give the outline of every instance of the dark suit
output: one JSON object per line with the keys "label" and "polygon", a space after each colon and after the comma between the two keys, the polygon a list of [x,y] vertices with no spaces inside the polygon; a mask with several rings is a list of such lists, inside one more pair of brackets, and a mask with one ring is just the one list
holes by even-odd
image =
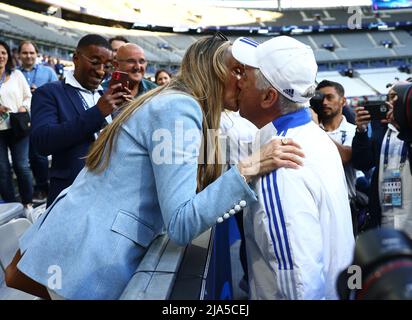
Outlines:
{"label": "dark suit", "polygon": [[378,172],[379,174],[380,157],[382,142],[387,129],[387,125],[384,125],[377,121],[372,121],[372,135],[371,139],[366,132],[361,133],[357,131],[352,141],[352,163],[354,168],[363,171],[367,171],[375,167],[371,179],[369,197],[369,208],[370,218],[364,227],[365,230],[375,228],[381,225],[381,219],[382,215],[379,197],[379,185]]}
{"label": "dark suit", "polygon": [[81,99],[79,90],[61,81],[56,81],[44,85],[36,90],[33,95],[31,107],[32,117],[32,127],[31,138],[32,142],[40,153],[44,155],[52,155],[52,164],[50,172],[50,187],[47,205],[49,206],[61,191],[72,184],[77,175],[84,166],[85,162],[83,158],[87,153],[88,149],[95,139],[94,134],[100,130],[105,119],[96,105],[86,110]]}

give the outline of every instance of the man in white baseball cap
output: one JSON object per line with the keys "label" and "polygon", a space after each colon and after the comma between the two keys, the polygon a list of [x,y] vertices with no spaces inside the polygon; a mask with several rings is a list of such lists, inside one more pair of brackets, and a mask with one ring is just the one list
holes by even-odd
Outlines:
{"label": "man in white baseball cap", "polygon": [[350,265],[353,256],[354,240],[344,172],[339,154],[336,147],[324,131],[311,120],[311,114],[305,106],[314,93],[317,67],[312,48],[290,37],[280,35],[261,44],[247,38],[239,38],[233,43],[232,52],[235,59],[246,66],[238,84],[240,90],[238,100],[241,115],[249,120],[261,129],[260,140],[261,145],[274,138],[281,139],[283,144],[288,145],[290,137],[301,146],[305,156],[303,167],[297,170],[282,168],[278,169],[256,181],[259,202],[247,210],[244,220],[249,275],[250,299],[337,299],[336,284],[338,274]]}
{"label": "man in white baseball cap", "polygon": [[[284,36],[280,36],[260,44],[248,38],[238,38],[234,43],[232,49],[232,53],[235,59],[246,65],[245,74],[248,70],[259,69],[261,74],[258,83],[261,88],[265,82],[272,87],[271,94],[265,101],[270,102],[267,99],[275,98],[280,94],[281,104],[285,104],[288,101],[301,104],[308,102],[315,92],[315,82],[317,71],[317,64],[312,49],[308,46],[290,37]],[[259,125],[265,118],[274,118],[270,115],[265,112],[266,117],[252,107],[254,106],[246,102],[242,103],[244,97],[239,95],[240,111],[241,115],[246,118],[263,118],[258,121]],[[261,108],[265,109],[263,105]]]}

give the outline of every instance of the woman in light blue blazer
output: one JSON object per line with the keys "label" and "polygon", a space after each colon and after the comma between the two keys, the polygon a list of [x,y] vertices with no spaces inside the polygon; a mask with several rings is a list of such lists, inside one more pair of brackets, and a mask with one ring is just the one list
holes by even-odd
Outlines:
{"label": "woman in light blue blazer", "polygon": [[[222,175],[219,162],[218,136],[211,130],[218,129],[224,101],[223,96],[227,77],[232,76],[224,62],[230,43],[224,39],[215,36],[200,39],[189,47],[183,59],[180,72],[169,85],[152,90],[129,104],[100,135],[88,154],[85,167],[79,174],[73,184],[62,192],[49,208],[23,236],[20,241],[20,250],[15,257],[22,255],[17,267],[26,276],[45,287],[49,285],[56,269],[61,273],[61,282],[51,288],[55,293],[67,299],[117,299],[122,293],[152,241],[166,229],[169,236],[176,243],[184,245],[209,228],[257,200],[255,193],[247,183],[257,173],[247,174],[264,160],[253,158],[232,167]],[[275,163],[265,163],[265,170],[270,171],[275,167]]]}

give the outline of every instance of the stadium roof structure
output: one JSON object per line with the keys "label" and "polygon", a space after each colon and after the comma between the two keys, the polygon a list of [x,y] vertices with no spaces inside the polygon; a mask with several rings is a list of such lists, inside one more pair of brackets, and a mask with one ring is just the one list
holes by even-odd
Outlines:
{"label": "stadium roof structure", "polygon": [[222,7],[243,8],[268,9],[274,9],[279,10],[279,9],[302,8],[330,8],[337,7],[360,6],[372,6],[372,0],[319,0],[315,1],[301,0],[187,0],[187,2],[200,3],[206,3],[210,5],[218,6]]}
{"label": "stadium roof structure", "polygon": [[315,1],[301,0],[180,0],[121,0],[117,1],[107,0],[90,0],[86,2],[82,0],[43,0],[42,2],[55,8],[59,8],[106,19],[131,23],[143,26],[147,25],[156,26],[171,26],[182,29],[189,28],[199,28],[210,26],[225,26],[244,25],[276,20],[282,15],[281,10],[303,8],[325,8],[359,6],[372,6],[372,0],[319,0]]}

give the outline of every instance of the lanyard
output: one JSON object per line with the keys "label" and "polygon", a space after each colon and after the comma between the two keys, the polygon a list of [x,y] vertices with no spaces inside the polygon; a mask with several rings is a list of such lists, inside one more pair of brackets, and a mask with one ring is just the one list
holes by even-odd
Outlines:
{"label": "lanyard", "polygon": [[[384,153],[384,170],[387,168],[388,164],[389,149],[390,139],[392,132],[392,131],[393,130],[389,129],[386,140],[386,143]],[[400,170],[402,169],[406,161],[407,155],[407,144],[404,142],[403,141],[402,151],[401,151]]]}
{"label": "lanyard", "polygon": [[90,107],[85,99],[81,93],[80,90],[77,90],[79,96],[82,102],[83,106],[85,110],[89,109]]}
{"label": "lanyard", "polygon": [[[82,102],[83,106],[85,110],[89,109],[90,107],[84,97],[81,93],[81,90],[77,90],[77,92]],[[103,95],[103,91],[102,90],[98,90],[98,92],[100,95],[101,96]],[[92,91],[93,97],[93,101],[94,99],[94,94]]]}
{"label": "lanyard", "polygon": [[34,74],[31,80],[32,81],[29,81],[29,77],[28,77],[31,72],[31,71],[24,70],[23,68],[20,69],[23,73],[30,87],[34,84],[35,84],[36,77],[38,68],[38,65],[35,69],[34,67]]}
{"label": "lanyard", "polygon": [[345,143],[347,135],[346,131],[341,131],[342,134],[341,139],[341,144],[343,145]]}
{"label": "lanyard", "polygon": [[4,71],[2,77],[0,81],[0,89],[5,81],[6,77],[6,71]]}

